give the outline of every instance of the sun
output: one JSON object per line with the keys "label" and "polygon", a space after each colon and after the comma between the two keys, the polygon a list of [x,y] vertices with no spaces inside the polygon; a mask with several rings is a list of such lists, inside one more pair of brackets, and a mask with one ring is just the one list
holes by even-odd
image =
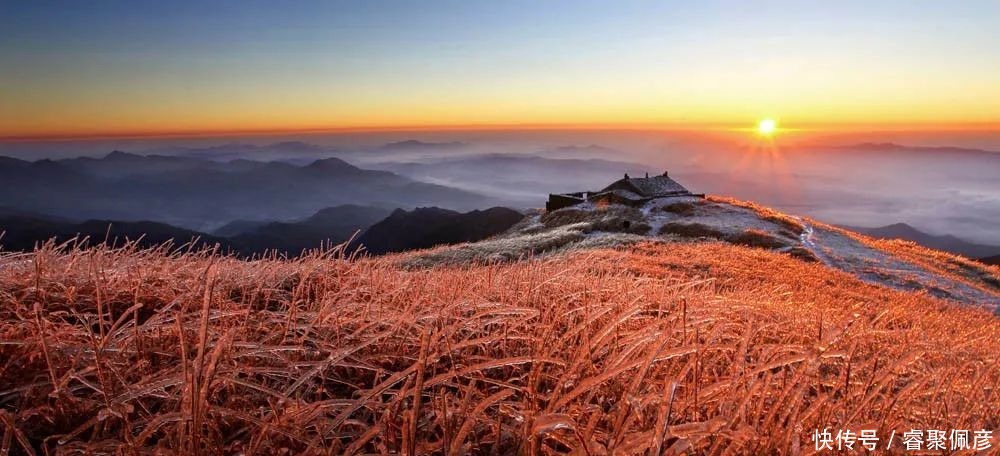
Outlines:
{"label": "sun", "polygon": [[758,134],[764,136],[770,136],[774,134],[777,129],[777,124],[775,120],[768,118],[762,120],[758,123],[757,128]]}

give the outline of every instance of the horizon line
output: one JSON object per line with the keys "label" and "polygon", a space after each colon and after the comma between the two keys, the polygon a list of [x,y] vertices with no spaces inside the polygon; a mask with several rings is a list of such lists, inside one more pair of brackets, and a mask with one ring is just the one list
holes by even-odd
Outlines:
{"label": "horizon line", "polygon": [[[224,129],[141,131],[60,132],[32,134],[13,134],[0,136],[0,142],[47,142],[122,139],[155,139],[242,136],[259,136],[289,134],[344,134],[359,133],[493,131],[616,131],[620,130],[633,131],[733,132],[751,131],[747,124],[691,123],[470,123],[472,124],[382,125],[333,127],[329,126],[276,128]],[[866,123],[862,122],[836,123],[803,122],[790,127],[782,125],[781,130],[788,132],[838,132],[842,133],[881,132],[950,132],[965,131],[1000,132],[1000,122],[972,122],[939,124],[931,123]]]}

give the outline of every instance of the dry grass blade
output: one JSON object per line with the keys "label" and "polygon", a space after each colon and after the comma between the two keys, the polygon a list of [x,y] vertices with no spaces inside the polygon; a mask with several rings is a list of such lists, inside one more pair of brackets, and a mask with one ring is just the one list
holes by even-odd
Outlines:
{"label": "dry grass blade", "polygon": [[22,449],[26,454],[34,456],[36,453],[30,442],[21,430],[20,431],[9,413],[3,410],[0,410],[0,421],[2,421],[4,425],[4,429],[3,454],[8,454],[10,447],[10,441],[12,437],[17,440]]}
{"label": "dry grass blade", "polygon": [[463,446],[467,436],[476,424],[480,416],[489,408],[515,394],[515,391],[506,389],[497,392],[480,401],[472,411],[465,419],[452,440],[451,446],[448,450],[448,455],[456,455],[465,453]]}
{"label": "dry grass blade", "polygon": [[639,244],[626,249],[588,251],[510,263],[406,269],[406,257],[346,257],[341,247],[289,259],[268,255],[245,261],[186,246],[146,250],[49,244],[31,255],[0,255],[0,453],[245,454],[312,453],[400,454],[543,453],[783,454],[808,447],[811,428],[854,428],[862,422],[886,429],[913,427],[971,429],[996,426],[995,386],[1000,383],[1000,319],[982,310],[963,308],[929,296],[870,286],[838,271],[770,251],[708,242],[693,244]]}

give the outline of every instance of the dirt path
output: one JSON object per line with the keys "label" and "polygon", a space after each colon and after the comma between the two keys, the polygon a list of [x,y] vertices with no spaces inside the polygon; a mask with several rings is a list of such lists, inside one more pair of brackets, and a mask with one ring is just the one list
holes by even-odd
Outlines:
{"label": "dirt path", "polygon": [[866,246],[848,237],[836,232],[814,227],[802,220],[805,229],[801,236],[802,245],[828,266],[836,268],[854,275],[867,282],[909,291],[924,291],[936,297],[953,300],[968,304],[987,307],[1000,315],[1000,296],[988,293],[968,285],[931,272],[917,265],[901,260],[886,253]]}

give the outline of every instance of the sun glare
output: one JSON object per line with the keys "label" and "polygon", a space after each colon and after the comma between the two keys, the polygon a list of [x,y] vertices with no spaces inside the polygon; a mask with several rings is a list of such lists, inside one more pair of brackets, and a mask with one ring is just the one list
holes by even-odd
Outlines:
{"label": "sun glare", "polygon": [[766,136],[770,136],[774,134],[777,128],[777,124],[775,120],[767,118],[760,121],[757,126],[757,131],[759,135]]}

